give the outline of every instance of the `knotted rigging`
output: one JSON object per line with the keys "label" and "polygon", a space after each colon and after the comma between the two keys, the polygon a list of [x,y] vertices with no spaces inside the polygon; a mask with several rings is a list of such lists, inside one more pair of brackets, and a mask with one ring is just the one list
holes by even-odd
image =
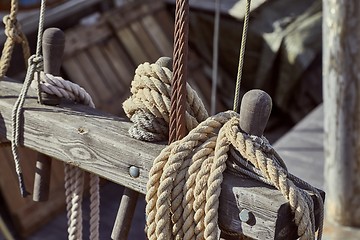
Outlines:
{"label": "knotted rigging", "polygon": [[5,34],[7,38],[4,45],[0,61],[0,78],[4,77],[10,65],[11,57],[16,43],[21,44],[25,61],[25,65],[28,66],[28,60],[30,56],[30,50],[28,42],[26,37],[24,33],[22,32],[21,27],[17,19],[18,7],[18,0],[11,0],[10,14],[3,16],[3,22],[5,26]]}

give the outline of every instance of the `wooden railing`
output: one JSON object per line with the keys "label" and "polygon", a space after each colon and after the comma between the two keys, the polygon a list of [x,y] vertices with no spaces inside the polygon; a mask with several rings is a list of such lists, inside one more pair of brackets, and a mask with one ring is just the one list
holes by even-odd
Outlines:
{"label": "wooden railing", "polygon": [[[131,124],[127,120],[81,105],[69,103],[64,103],[57,107],[39,105],[34,91],[30,90],[24,106],[21,133],[21,145],[52,157],[64,162],[75,165],[87,171],[141,193],[145,194],[149,170],[152,166],[152,162],[164,147],[165,143],[154,143],[138,141],[130,137],[127,131]],[[289,205],[279,191],[260,182],[234,174],[229,171],[225,171],[220,200],[219,224],[229,232],[242,233],[248,236],[259,239],[296,239],[296,227],[292,220],[292,215]],[[5,142],[11,141],[12,124],[11,119],[11,112],[22,85],[8,78],[0,80],[0,141]],[[247,222],[241,221],[239,214],[244,209],[251,215]],[[131,166],[138,168],[140,172],[139,177],[132,177],[129,172]],[[24,161],[26,156],[20,156]]]}

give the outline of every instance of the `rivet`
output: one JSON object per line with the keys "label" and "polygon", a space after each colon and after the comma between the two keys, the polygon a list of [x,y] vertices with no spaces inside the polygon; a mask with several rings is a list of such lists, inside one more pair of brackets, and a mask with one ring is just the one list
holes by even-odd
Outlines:
{"label": "rivet", "polygon": [[134,166],[130,166],[129,171],[130,176],[135,178],[139,177],[140,173],[140,171],[138,167]]}
{"label": "rivet", "polygon": [[242,209],[240,213],[239,212],[239,217],[240,221],[247,223],[250,221],[250,216],[251,212],[245,209]]}

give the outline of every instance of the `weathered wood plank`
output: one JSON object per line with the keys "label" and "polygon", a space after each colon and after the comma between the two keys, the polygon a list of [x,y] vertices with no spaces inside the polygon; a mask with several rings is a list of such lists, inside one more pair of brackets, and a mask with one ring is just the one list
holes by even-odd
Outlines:
{"label": "weathered wood plank", "polygon": [[[23,137],[21,141],[23,145],[68,163],[76,165],[83,169],[144,194],[146,190],[146,184],[150,167],[154,158],[158,155],[165,145],[139,141],[132,138],[128,135],[127,130],[132,124],[124,120],[81,105],[63,105],[59,107],[44,106],[38,105],[34,92],[30,90],[30,95],[27,99],[24,106]],[[294,227],[290,224],[292,217],[288,203],[276,189],[265,187],[253,180],[247,179],[248,183],[244,184],[243,180],[228,171],[224,175],[225,180],[222,186],[219,223],[229,232],[238,233],[242,232],[247,236],[274,236],[278,233],[284,234],[284,239],[289,239],[290,234],[294,232]],[[20,89],[21,85],[17,83],[6,81],[0,81],[0,135],[11,140],[11,110]],[[238,216],[243,207],[254,215],[255,221],[248,227],[241,222]],[[129,166],[137,166],[140,170],[140,176],[135,179],[129,175]],[[256,199],[273,199],[274,202],[263,201],[264,205],[256,204]],[[259,191],[252,191],[251,187],[259,188]]]}
{"label": "weathered wood plank", "polygon": [[[141,142],[131,138],[127,133],[130,123],[122,119],[79,105],[64,105],[60,108],[38,105],[35,97],[29,97],[26,101],[24,115],[24,131],[22,143],[26,146],[48,155],[69,163],[76,165],[86,170],[145,194],[145,188],[147,179],[147,175],[153,159],[165,145]],[[0,91],[0,102],[1,116],[3,124],[0,131],[0,135],[5,137],[11,140],[11,110],[19,91],[21,85],[16,83],[2,81]],[[141,173],[139,178],[135,182],[128,173],[128,169],[131,165],[138,166]],[[34,92],[30,91],[30,95],[34,96]]]}

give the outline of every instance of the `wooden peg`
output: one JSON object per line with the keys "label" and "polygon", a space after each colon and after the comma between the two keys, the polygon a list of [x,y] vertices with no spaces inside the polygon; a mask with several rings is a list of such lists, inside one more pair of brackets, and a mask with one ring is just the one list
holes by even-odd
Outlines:
{"label": "wooden peg", "polygon": [[139,194],[139,193],[131,189],[127,188],[125,188],[123,194],[118,211],[115,222],[112,232],[111,237],[114,240],[124,240],[128,239],[128,236],[131,225],[132,219],[134,215],[135,210]]}
{"label": "wooden peg", "polygon": [[[42,45],[44,68],[44,73],[48,73],[54,75],[59,75],[62,62],[62,59],[64,51],[65,41],[65,37],[64,32],[57,28],[49,28],[44,31],[43,36]],[[56,96],[47,94],[45,93],[41,93],[42,99],[42,103],[46,105],[56,105],[60,104],[61,99]]]}
{"label": "wooden peg", "polygon": [[261,90],[255,89],[256,90],[251,90],[244,94],[241,104],[240,113],[240,128],[245,132],[251,135],[262,136],[268,121],[271,112],[272,106],[272,100],[270,96],[265,92]]}
{"label": "wooden peg", "polygon": [[[59,75],[64,48],[65,38],[64,33],[60,29],[56,28],[49,28],[44,31],[43,38],[43,47],[44,69],[44,73],[49,73],[55,75]],[[34,182],[33,197],[33,201],[44,201],[48,200],[49,194],[50,181],[51,165],[51,159],[49,156],[39,153],[38,154],[36,165]],[[44,104],[51,105],[56,105],[60,103],[60,98],[50,95],[46,94],[42,94],[42,99]]]}

